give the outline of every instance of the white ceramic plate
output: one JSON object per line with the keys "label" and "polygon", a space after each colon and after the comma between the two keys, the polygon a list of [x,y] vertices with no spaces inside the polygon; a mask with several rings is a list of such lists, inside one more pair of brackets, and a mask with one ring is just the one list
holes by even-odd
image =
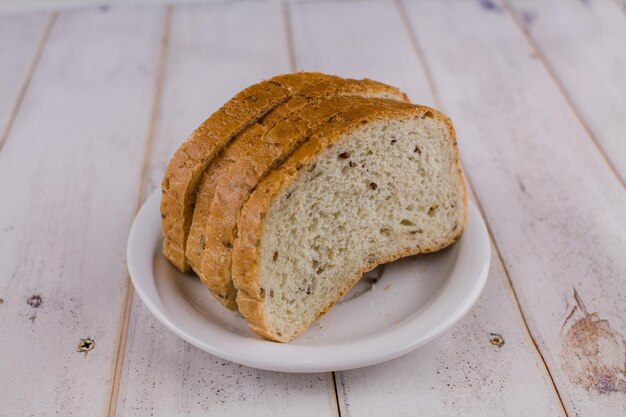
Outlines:
{"label": "white ceramic plate", "polygon": [[420,346],[448,329],[465,314],[477,299],[486,281],[490,260],[490,245],[485,225],[476,207],[469,203],[468,223],[461,239],[449,248],[438,253],[405,258],[368,273],[346,296],[304,334],[288,345],[262,340],[249,331],[243,318],[219,304],[194,275],[180,274],[161,254],[161,233],[159,207],[160,191],[147,200],[137,215],[130,233],[127,251],[129,271],[136,291],[152,313],[173,332],[185,340],[203,350],[225,359],[256,368],[289,372],[318,372],[350,369],[374,364],[398,357]]}

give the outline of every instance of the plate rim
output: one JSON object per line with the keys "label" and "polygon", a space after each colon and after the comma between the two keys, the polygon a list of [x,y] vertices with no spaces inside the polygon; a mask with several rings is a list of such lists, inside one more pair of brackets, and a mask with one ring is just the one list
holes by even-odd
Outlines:
{"label": "plate rim", "polygon": [[[457,274],[461,255],[478,251],[483,259],[474,260],[480,264],[474,266],[473,279],[467,293],[461,299],[461,303],[427,331],[416,338],[407,332],[422,313],[371,337],[330,345],[315,346],[307,345],[284,344],[242,336],[212,323],[216,336],[211,343],[198,337],[184,328],[163,305],[154,299],[154,294],[159,298],[155,283],[153,258],[162,238],[160,222],[159,211],[161,193],[157,189],[143,204],[133,220],[127,244],[127,265],[133,286],[139,297],[153,315],[174,334],[202,350],[224,359],[251,367],[273,371],[305,373],[338,371],[358,368],[379,363],[402,356],[427,343],[450,328],[462,318],[477,301],[486,283],[491,259],[491,244],[485,223],[476,205],[468,199],[468,219],[464,233],[454,245],[461,245],[449,276]],[[470,233],[474,240],[467,242]],[[426,304],[440,298],[441,294]],[[355,350],[366,353],[355,354]],[[425,306],[422,312],[429,307]]]}

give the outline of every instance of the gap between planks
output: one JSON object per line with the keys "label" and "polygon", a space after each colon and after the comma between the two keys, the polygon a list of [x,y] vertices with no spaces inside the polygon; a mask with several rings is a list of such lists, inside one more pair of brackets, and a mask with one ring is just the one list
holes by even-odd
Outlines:
{"label": "gap between planks", "polygon": [[58,16],[58,12],[53,12],[49,17],[43,30],[42,34],[28,68],[24,79],[19,89],[15,103],[7,121],[4,131],[0,135],[0,152],[1,152],[11,130],[17,115],[21,107],[22,103],[35,71],[38,65],[46,45]]}
{"label": "gap between planks", "polygon": [[292,72],[296,72],[297,68],[294,40],[293,37],[293,30],[292,25],[291,14],[288,2],[284,1],[281,4],[283,17],[286,40],[287,51],[288,55],[290,71]]}
{"label": "gap between planks", "polygon": [[[135,213],[138,212],[143,202],[146,186],[147,173],[156,124],[158,116],[165,70],[165,66],[168,50],[171,24],[172,6],[167,6],[164,11],[163,28],[160,43],[160,51],[158,59],[157,71],[154,82],[154,94],[152,99],[148,129],[145,137],[144,154],[140,174]],[[122,326],[120,332],[118,348],[116,356],[112,380],[112,385],[107,414],[107,416],[111,417],[115,416],[119,394],[120,382],[126,347],[131,309],[134,295],[134,290],[128,274],[127,276],[125,301],[122,313]]]}
{"label": "gap between planks", "polygon": [[[486,225],[490,239],[495,249],[495,260],[503,272],[505,286],[513,301],[513,305],[514,309],[517,313],[522,328],[522,332],[526,335],[537,357],[540,361],[550,381],[555,394],[557,396],[563,415],[568,416],[562,399],[551,372],[541,352],[535,339],[530,331],[527,321],[522,311],[517,294],[511,281],[509,272],[504,263],[490,226],[486,218],[481,204],[474,192],[474,188],[467,172],[465,176],[471,193],[482,216],[485,220]],[[427,82],[432,93],[435,102],[441,109],[443,107],[433,80],[432,74],[421,49],[415,32],[409,19],[402,0],[394,0],[404,26],[418,60],[424,71]]]}
{"label": "gap between planks", "polygon": [[[509,0],[502,0],[502,4],[512,19],[515,25],[522,34],[524,38],[531,48],[537,55],[542,64],[562,95],[590,140],[608,167],[610,171],[626,191],[626,179],[622,178],[614,165],[607,156],[605,150],[601,145],[580,112],[564,85],[558,77],[551,64],[550,64],[543,51],[526,26],[520,19],[519,15],[509,2]],[[626,9],[620,8],[626,15]]]}
{"label": "gap between planks", "polygon": [[334,400],[336,407],[336,413],[337,417],[341,417],[342,416],[340,404],[339,399],[338,389],[336,380],[337,378],[337,373],[334,371],[332,371],[330,376],[331,376],[335,393]]}

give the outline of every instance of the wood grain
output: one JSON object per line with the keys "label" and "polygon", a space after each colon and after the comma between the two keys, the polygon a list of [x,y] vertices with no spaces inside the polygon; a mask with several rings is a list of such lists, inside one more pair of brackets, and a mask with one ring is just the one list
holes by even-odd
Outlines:
{"label": "wood grain", "polygon": [[[393,361],[358,370],[335,373],[342,416],[425,415],[520,415],[521,391],[533,397],[534,401],[526,407],[528,415],[558,415],[561,411],[560,404],[541,360],[536,353],[515,308],[515,300],[509,292],[502,267],[494,256],[488,285],[483,295],[467,317],[451,331],[415,352]],[[346,25],[354,11],[350,4],[324,3],[291,5],[297,61],[321,65],[323,70],[336,73],[365,71],[372,62],[385,62],[379,66],[377,77],[396,85],[402,80],[413,89],[411,96],[418,103],[431,103],[436,102],[428,86],[427,77],[419,61],[398,11],[392,2],[358,2],[359,12],[368,19],[351,20],[351,25]],[[382,35],[375,49],[363,48],[359,53],[353,49],[354,40],[369,36],[373,28],[380,28],[376,33]],[[325,36],[316,36],[315,28],[302,22],[312,21],[325,15]],[[504,344],[501,348],[491,343],[496,334],[502,337]]]}
{"label": "wood grain", "polygon": [[[62,13],[56,22],[0,157],[0,234],[0,329],[1,416],[54,415],[105,415],[108,407],[115,354],[117,350],[124,291],[128,281],[125,263],[125,242],[135,208],[153,85],[162,13],[157,9],[144,10],[127,9]],[[96,343],[89,352],[78,352],[79,341],[89,338]]]}
{"label": "wood grain", "polygon": [[[465,165],[488,219],[531,332],[549,368],[568,413],[572,415],[594,415],[599,409],[607,416],[623,415],[626,405],[625,394],[620,391],[625,369],[615,367],[613,361],[620,351],[588,358],[571,354],[566,324],[572,309],[574,290],[601,322],[609,324],[619,347],[626,333],[625,300],[626,240],[626,194],[581,124],[547,70],[505,9],[496,3],[454,1],[440,2],[405,3],[443,105],[454,121],[460,138],[459,146]],[[588,381],[583,385],[569,372],[571,368],[581,369]],[[582,344],[591,352],[597,340],[590,339]]]}
{"label": "wood grain", "polygon": [[[236,416],[240,415],[273,416],[277,415],[310,416],[336,415],[337,409],[332,374],[283,374],[257,370],[219,359],[184,342],[157,322],[139,299],[133,300],[115,415],[126,416],[143,415],[167,416],[187,414],[194,415]],[[162,95],[154,135],[146,195],[159,186],[165,167],[174,151],[193,129],[234,94],[246,86],[278,73],[289,72],[289,59],[282,11],[279,3],[264,4],[245,2],[203,6],[175,8],[173,12]]]}
{"label": "wood grain", "polygon": [[626,179],[626,23],[616,3],[610,0],[580,1],[557,0],[548,2],[537,0],[512,0],[511,4],[517,21],[527,34],[555,79],[594,138],[624,183]]}
{"label": "wood grain", "polygon": [[24,93],[41,54],[42,48],[46,41],[54,19],[54,15],[44,14],[28,14],[30,15],[0,16],[0,75],[0,98],[0,151],[9,132],[22,100]]}

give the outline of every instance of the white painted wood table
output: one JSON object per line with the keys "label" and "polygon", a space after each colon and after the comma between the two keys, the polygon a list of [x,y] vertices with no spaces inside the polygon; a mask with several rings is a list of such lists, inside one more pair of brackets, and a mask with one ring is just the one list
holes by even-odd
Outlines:
{"label": "white painted wood table", "polygon": [[[153,5],[63,10],[0,15],[0,416],[327,416],[626,416],[626,5],[620,0],[397,1],[227,2],[198,5]],[[125,243],[132,218],[147,194],[157,187],[170,156],[188,133],[218,106],[243,87],[271,75],[301,69],[322,71],[350,77],[368,77],[401,87],[415,102],[434,106],[449,114],[456,125],[464,168],[491,232],[494,254],[487,287],[472,311],[449,332],[417,351],[387,363],[346,372],[295,375],[260,371],[220,360],[180,340],[155,320],[133,293],[125,265]]]}

